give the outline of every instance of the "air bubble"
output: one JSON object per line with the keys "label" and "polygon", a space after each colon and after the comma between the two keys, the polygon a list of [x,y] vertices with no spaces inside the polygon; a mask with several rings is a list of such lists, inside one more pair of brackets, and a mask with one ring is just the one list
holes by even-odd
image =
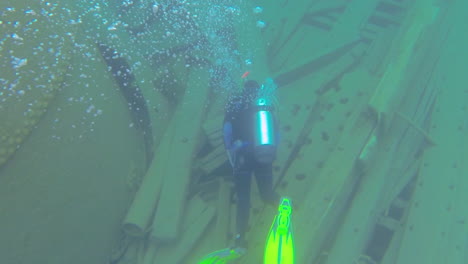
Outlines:
{"label": "air bubble", "polygon": [[259,20],[256,22],[256,26],[261,29],[265,28],[266,27],[266,23],[263,21]]}
{"label": "air bubble", "polygon": [[255,14],[259,14],[263,12],[263,8],[259,6],[258,6],[254,8],[253,11]]}

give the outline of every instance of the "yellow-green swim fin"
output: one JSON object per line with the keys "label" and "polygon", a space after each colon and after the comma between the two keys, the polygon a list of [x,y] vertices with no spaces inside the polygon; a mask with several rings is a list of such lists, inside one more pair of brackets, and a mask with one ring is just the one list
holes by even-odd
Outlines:
{"label": "yellow-green swim fin", "polygon": [[292,207],[290,199],[285,197],[282,197],[279,205],[278,212],[274,219],[267,238],[264,256],[264,264],[295,264],[295,251],[293,235],[292,222],[291,224]]}
{"label": "yellow-green swim fin", "polygon": [[198,264],[223,264],[228,263],[233,260],[237,259],[243,255],[245,250],[244,249],[234,248],[226,248],[211,253],[205,256]]}

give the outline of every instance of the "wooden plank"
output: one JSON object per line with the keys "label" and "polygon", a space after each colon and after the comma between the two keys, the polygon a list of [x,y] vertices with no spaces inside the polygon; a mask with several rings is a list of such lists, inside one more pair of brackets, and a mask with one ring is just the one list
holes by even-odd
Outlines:
{"label": "wooden plank", "polygon": [[404,199],[408,199],[408,201],[403,199],[399,197],[393,201],[392,206],[397,208],[404,209],[403,214],[400,218],[400,222],[401,224],[400,228],[396,229],[392,236],[391,240],[389,244],[380,261],[381,264],[390,264],[397,263],[396,259],[398,256],[398,252],[405,228],[404,226],[408,217],[409,207],[409,202],[414,192],[414,187],[415,189],[414,183],[409,183],[413,186],[406,186],[410,189],[405,190]]}
{"label": "wooden plank", "polygon": [[203,130],[207,137],[209,142],[210,146],[215,147],[219,145],[220,143],[223,144],[223,134],[222,129],[224,116],[222,115],[216,115],[218,116],[213,116],[213,117],[206,120],[203,125]]}
{"label": "wooden plank", "polygon": [[420,36],[429,25],[433,22],[438,10],[433,6],[425,4],[427,2],[420,0],[408,15],[408,19],[406,23],[407,27],[402,27],[405,29],[396,45],[392,49],[395,56],[388,66],[369,104],[375,110],[379,117],[379,128],[381,132],[385,131],[388,127],[388,122],[393,116],[392,107],[402,99],[406,91],[401,83],[405,76],[413,53],[417,45]]}
{"label": "wooden plank", "polygon": [[401,222],[393,218],[389,217],[381,217],[378,222],[378,224],[383,226],[390,230],[395,231],[401,227]]}
{"label": "wooden plank", "polygon": [[[468,129],[466,119],[468,115],[466,103],[468,99],[466,88],[462,88],[457,84],[467,82],[467,74],[462,70],[466,65],[467,57],[465,53],[456,52],[467,45],[467,41],[456,33],[464,16],[462,11],[465,4],[463,1],[455,1],[447,14],[448,22],[454,27],[450,32],[436,71],[434,84],[443,87],[450,87],[450,92],[442,90],[438,97],[433,116],[432,126],[429,132],[438,144],[426,151],[423,157],[423,163],[402,240],[396,259],[396,263],[466,263],[466,240],[467,236],[466,221],[468,214],[465,209],[466,205],[468,183],[466,177],[467,172],[466,161],[467,154],[466,150],[468,146],[466,137]],[[414,252],[424,252],[424,254],[414,254]]]}
{"label": "wooden plank", "polygon": [[[445,130],[449,129],[455,131],[466,115],[467,111],[460,111],[460,107],[464,103],[456,96],[458,90],[454,89],[451,95],[441,99],[440,107],[445,109],[442,113],[434,114],[434,124],[436,128],[430,132],[440,144],[426,151],[423,161],[424,165],[421,169],[421,176],[407,223],[405,232],[398,256],[397,263],[411,263],[425,261],[431,261],[439,263],[447,263],[447,258],[454,259],[449,263],[464,263],[459,251],[465,238],[464,226],[459,219],[467,219],[468,215],[459,203],[468,197],[460,190],[468,188],[468,184],[463,178],[464,173],[462,167],[458,167],[458,164],[463,164],[467,156],[463,157],[461,142],[466,142],[461,131],[455,132],[451,137],[446,137]],[[417,250],[424,250],[425,254],[412,254]],[[458,91],[458,96],[463,98],[462,93]],[[454,257],[449,254],[456,254]],[[458,212],[463,212],[459,216]],[[455,260],[456,255],[459,259]]]}
{"label": "wooden plank", "polygon": [[[326,15],[330,13],[339,17],[346,7],[346,4],[331,3],[325,0],[324,2],[312,5],[308,12],[304,14],[293,28],[288,28],[288,24],[291,20],[295,20],[295,17],[289,17],[284,24],[282,24],[281,40],[276,41],[270,46],[268,51],[269,57],[269,63],[272,70],[277,72],[279,71],[283,72],[291,69],[308,62],[313,58],[321,55],[326,52],[330,51],[330,47],[324,46],[324,41],[317,41],[317,38],[322,39],[328,38],[330,32],[333,28],[336,19],[329,19],[325,24],[319,21],[320,14]],[[347,39],[339,43],[346,43],[352,39]],[[283,21],[279,20],[274,23],[280,23]],[[334,42],[329,45],[334,45],[338,42]],[[297,5],[297,1],[291,3]],[[315,36],[313,39],[307,36]],[[315,28],[310,26],[315,24]]]}
{"label": "wooden plank", "polygon": [[382,30],[381,28],[373,24],[369,24],[367,22],[361,29],[360,33],[360,37],[362,38],[365,43],[372,43],[377,39],[379,34]]}
{"label": "wooden plank", "polygon": [[152,261],[153,264],[162,263],[166,263],[183,264],[185,258],[196,245],[205,230],[214,219],[215,213],[215,209],[207,204],[196,195],[188,204],[187,209],[184,215],[183,228],[183,234],[178,242],[174,244],[158,245],[156,247],[157,252],[155,257]]}
{"label": "wooden plank", "polygon": [[207,155],[198,161],[198,165],[197,166],[201,173],[205,175],[209,174],[221,166],[226,162],[227,162],[227,156],[226,151],[224,147],[224,145],[219,145],[214,149]]}
{"label": "wooden plank", "polygon": [[[390,151],[383,151],[373,155],[377,155],[373,164],[375,168],[371,170],[362,177],[361,182],[358,188],[359,190],[353,198],[349,210],[346,214],[343,225],[341,226],[336,239],[329,253],[328,258],[326,263],[340,263],[344,260],[355,260],[359,258],[372,234],[375,224],[380,216],[386,208],[382,208],[379,203],[381,194],[385,189],[385,179],[390,165],[388,159],[395,150],[394,146]],[[392,146],[390,141],[382,145],[382,149]]]}
{"label": "wooden plank", "polygon": [[[411,126],[402,120],[394,119],[391,125],[391,132],[381,138],[373,152],[366,153],[374,158],[367,157],[367,166],[361,168],[365,174],[360,181],[359,190],[354,197],[349,209],[332,248],[327,259],[327,263],[340,263],[350,259],[357,260],[369,242],[374,230],[375,226],[390,204],[401,191],[401,189],[394,191],[392,187],[402,178],[407,179],[403,186],[406,186],[408,182],[414,174],[414,170],[405,171],[401,170],[402,174],[394,174],[394,167],[406,169],[417,159],[416,154],[425,143],[425,136],[418,133],[412,133],[407,129]],[[412,93],[413,97],[408,98],[408,103],[420,98],[425,91],[425,87],[421,86],[412,88],[418,92]],[[415,112],[418,107],[424,107],[424,104],[417,104],[410,108]],[[400,105],[395,105],[396,108],[404,108],[405,101]],[[432,110],[428,109],[426,115],[430,115]],[[431,96],[427,99],[431,100]]]}
{"label": "wooden plank", "polygon": [[[291,35],[296,29],[301,27],[301,21],[304,16],[312,6],[317,5],[319,1],[286,1],[285,3],[281,3],[273,1],[268,1],[264,3],[264,19],[269,22],[264,34],[266,40],[269,44],[270,65],[272,69],[276,70],[280,69],[285,59],[290,55],[290,51],[293,46],[298,42],[291,38]],[[285,44],[290,47],[285,49]],[[284,12],[284,10],[290,10],[290,12]],[[296,35],[296,37],[300,37],[300,35]]]}
{"label": "wooden plank", "polygon": [[[289,118],[287,123],[292,122],[299,124],[304,124],[298,134],[285,134],[286,137],[294,142],[291,149],[280,151],[288,155],[286,160],[278,160],[285,166],[280,170],[279,178],[275,178],[275,184],[281,192],[292,195],[288,193],[294,193],[293,200],[302,200],[307,191],[308,185],[312,183],[314,175],[320,171],[329,155],[338,142],[343,131],[349,116],[355,109],[356,105],[365,105],[367,101],[366,95],[357,95],[360,93],[365,94],[368,89],[367,96],[368,96],[373,87],[369,84],[374,81],[369,75],[364,72],[354,73],[357,79],[359,79],[361,89],[358,91],[352,88],[351,82],[345,81],[338,86],[339,92],[326,87],[334,87],[329,82],[334,78],[338,78],[341,73],[354,62],[351,55],[345,55],[350,58],[344,58],[317,76],[313,77],[312,85],[317,87],[317,91],[323,94],[317,100],[309,110],[305,119],[300,121]],[[347,76],[346,80],[351,80]],[[289,136],[295,136],[290,139]]]}
{"label": "wooden plank", "polygon": [[[435,75],[441,55],[440,50],[442,50],[447,40],[446,35],[450,30],[453,24],[446,11],[441,11],[438,20],[440,20],[428,29],[420,38],[418,45],[418,50],[413,54],[413,58],[407,72],[409,77],[401,84],[408,87],[404,101],[395,113],[397,118],[401,119],[410,125],[408,133],[417,133],[424,137],[426,144],[413,153],[408,153],[398,159],[394,159],[394,165],[395,171],[388,176],[399,179],[390,187],[393,191],[387,199],[391,199],[397,195],[406,185],[417,171],[419,166],[419,162],[409,163],[405,160],[421,155],[427,147],[433,146],[438,143],[427,132],[430,126],[431,116],[427,114],[432,112],[442,86],[437,84],[439,77]],[[403,145],[411,145],[415,142],[408,140],[405,142],[399,142]],[[440,36],[435,38],[433,36]]]}
{"label": "wooden plank", "polygon": [[153,160],[138,190],[123,222],[123,229],[128,235],[138,237],[144,237],[151,225],[151,220],[158,202],[164,179],[164,174],[166,171],[166,166],[168,163],[169,155],[164,154],[170,147],[172,143],[174,132],[174,128],[175,124],[172,122],[166,130],[161,142],[158,147]]}
{"label": "wooden plank", "polygon": [[[417,169],[413,164],[417,164],[417,153],[424,150],[427,134],[413,129],[414,125],[406,121],[397,118],[388,120],[388,133],[381,135],[377,143],[377,147],[372,155],[377,155],[372,162],[367,160],[366,175],[373,175],[369,177],[364,176],[359,187],[359,191],[353,201],[344,223],[338,235],[327,261],[331,263],[339,263],[351,259],[358,259],[360,254],[365,251],[379,218],[390,205],[395,198],[410,181]],[[433,104],[434,98],[432,90],[438,90],[433,86],[426,87],[426,83],[417,83],[401,80],[401,89],[404,100],[394,102],[388,109],[391,113],[398,109],[412,116],[416,113],[420,113],[416,122],[416,126],[422,126],[430,117],[432,109],[425,106]],[[414,74],[406,75],[406,79],[423,79],[427,78],[424,71],[415,70],[408,66],[407,70],[414,73],[419,71],[419,75]],[[407,63],[414,68],[427,67],[416,62]],[[411,89],[406,88],[412,83]],[[419,59],[413,55],[412,59]],[[390,230],[393,226],[387,226]]]}
{"label": "wooden plank", "polygon": [[205,69],[201,68],[192,70],[185,94],[174,115],[174,121],[176,125],[171,146],[167,150],[166,155],[170,157],[166,169],[164,176],[163,187],[153,223],[153,227],[150,238],[159,241],[169,241],[174,240],[178,237],[180,224],[186,199],[187,191],[190,180],[193,156],[197,146],[201,133],[201,126],[204,116],[206,107],[206,103],[209,97],[209,72]]}
{"label": "wooden plank", "polygon": [[388,64],[388,61],[392,59],[392,56],[388,52],[392,45],[395,40],[395,36],[396,30],[392,28],[393,29],[383,29],[372,24],[367,23],[364,29],[369,28],[377,33],[369,39],[371,41],[368,50],[367,55],[364,59],[364,63],[369,71],[376,76],[382,76],[386,69]]}
{"label": "wooden plank", "polygon": [[332,44],[325,49],[322,53],[315,54],[309,57],[301,64],[295,64],[293,68],[284,68],[281,73],[276,76],[275,80],[279,86],[284,86],[290,84],[299,80],[307,77],[312,74],[316,73],[348,54],[357,46],[363,42],[358,38],[347,40],[348,41]]}
{"label": "wooden plank", "polygon": [[395,208],[403,209],[407,208],[409,204],[408,201],[406,201],[402,199],[397,197],[392,203],[392,206],[397,207]]}
{"label": "wooden plank", "polygon": [[[335,243],[334,252],[330,254],[329,262],[333,263],[342,261],[346,259],[357,259],[363,250],[369,238],[376,220],[376,215],[382,212],[382,208],[387,208],[396,195],[406,186],[418,169],[417,162],[412,160],[417,159],[418,151],[422,151],[427,137],[427,133],[421,133],[420,129],[413,129],[414,125],[404,120],[393,120],[388,132],[394,136],[396,131],[400,131],[399,133],[405,137],[391,146],[401,145],[400,149],[394,149],[395,154],[393,158],[389,157],[379,157],[376,161],[376,171],[370,171],[373,180],[378,177],[382,177],[382,170],[385,170],[385,160],[388,160],[392,167],[386,174],[386,179],[380,184],[373,183],[368,185],[373,190],[381,188],[381,193],[372,195],[360,189],[358,197],[361,195],[370,201],[375,203],[374,208],[369,207],[367,211],[373,215],[374,220],[368,219],[365,212],[358,212],[354,213],[354,219],[350,219],[351,211],[346,220],[344,226],[348,226],[347,233],[340,233]],[[431,109],[428,105],[432,105],[434,101],[434,95],[433,90],[437,87],[431,86],[427,88],[424,81],[411,82],[409,81],[401,81],[407,84],[406,89],[405,100],[401,100],[404,103],[392,106],[401,111],[405,111],[408,115],[416,117],[415,123],[417,127],[427,124],[426,120],[430,119]],[[426,75],[426,71],[418,69],[428,67],[420,60],[421,65],[413,62],[408,69],[411,73],[408,79],[415,79],[419,80],[430,79],[430,75]],[[366,207],[354,200],[352,205],[362,211]],[[338,244],[341,244],[341,250],[337,250]],[[360,230],[360,233],[352,232],[356,229]],[[432,68],[431,63],[429,63],[429,68]],[[393,245],[391,251],[395,250]],[[402,128],[395,130],[396,127]],[[365,179],[362,183],[366,184]],[[406,127],[404,122],[408,123]],[[360,241],[356,240],[361,237]],[[434,59],[432,63],[438,59]]]}
{"label": "wooden plank", "polygon": [[350,1],[347,6],[345,10],[340,16],[339,20],[335,24],[333,29],[323,42],[323,49],[330,45],[333,45],[333,43],[340,43],[359,37],[361,29],[361,27],[373,13],[378,2],[377,0],[364,0],[360,1]]}
{"label": "wooden plank", "polygon": [[[308,169],[300,169],[289,172],[291,166],[298,155],[304,156],[304,153],[300,153],[301,148],[326,149],[330,147],[318,146],[323,130],[315,130],[311,136],[311,129],[318,124],[319,119],[325,119],[328,114],[334,107],[339,108],[345,104],[341,103],[333,96],[319,102],[316,101],[318,96],[317,94],[330,92],[327,87],[333,87],[330,83],[348,69],[356,61],[351,54],[347,54],[318,73],[303,80],[299,80],[292,85],[279,89],[279,98],[281,98],[281,108],[279,112],[279,121],[281,129],[280,134],[280,141],[278,155],[275,165],[274,182],[277,187],[287,172],[293,176],[291,178],[299,177],[295,180],[292,180],[289,184],[293,183],[299,188],[294,192],[300,194],[305,185],[300,179],[309,175]],[[350,108],[332,112],[337,116],[329,119],[337,121],[332,124],[333,127],[326,128],[329,132],[328,136],[333,134],[340,126],[339,122],[345,118],[345,113],[352,109],[352,102],[346,101],[346,105]],[[342,91],[340,99],[350,98],[355,96],[356,91],[349,89]],[[314,163],[310,163],[315,169],[322,160],[314,153]],[[332,136],[331,140],[324,143],[330,144],[336,137]],[[321,126],[327,123],[321,122]],[[295,92],[289,92],[294,89]]]}
{"label": "wooden plank", "polygon": [[296,218],[296,230],[309,230],[305,233],[301,232],[296,233],[296,240],[302,242],[297,245],[297,255],[298,263],[310,263],[319,256],[319,252],[323,243],[336,227],[340,214],[345,207],[357,179],[355,174],[353,174],[354,161],[363,147],[373,128],[375,122],[361,113],[366,108],[357,106],[357,111],[350,117],[349,124],[346,126],[340,141],[328,160],[325,162],[324,167],[310,188],[304,201],[297,213]]}
{"label": "wooden plank", "polygon": [[230,213],[231,205],[231,198],[233,186],[232,182],[229,182],[224,179],[224,177],[220,177],[218,181],[219,181],[218,195],[217,207],[216,220],[215,226],[216,232],[215,231],[216,236],[212,240],[212,246],[216,249],[226,247],[228,246],[228,236],[231,219],[234,219]]}
{"label": "wooden plank", "polygon": [[[405,229],[405,224],[407,220],[409,210],[409,205],[407,205],[406,204],[404,213],[400,220],[402,226],[394,232],[389,245],[382,258],[380,262],[382,264],[392,264],[397,263],[396,261],[397,255]],[[408,204],[408,202],[404,202],[403,200],[399,200],[402,202],[396,202],[396,206],[403,205],[402,203],[404,203]]]}

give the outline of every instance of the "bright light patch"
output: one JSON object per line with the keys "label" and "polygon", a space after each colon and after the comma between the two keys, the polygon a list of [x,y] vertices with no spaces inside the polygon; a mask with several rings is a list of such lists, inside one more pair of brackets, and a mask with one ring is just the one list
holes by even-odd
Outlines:
{"label": "bright light patch", "polygon": [[271,143],[271,140],[269,132],[270,131],[268,119],[267,111],[259,111],[260,131],[261,132],[260,139],[260,144],[262,145]]}

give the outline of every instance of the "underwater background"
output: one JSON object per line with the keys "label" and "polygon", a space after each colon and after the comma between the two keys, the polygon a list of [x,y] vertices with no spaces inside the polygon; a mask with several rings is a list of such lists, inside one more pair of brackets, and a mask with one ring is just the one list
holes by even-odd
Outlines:
{"label": "underwater background", "polygon": [[[295,260],[280,263],[468,263],[468,212],[465,204],[468,199],[468,92],[466,20],[467,1],[404,0],[89,0],[2,0],[0,4],[0,263],[86,263],[90,264],[123,263],[219,263],[199,261],[208,254],[232,245],[236,215],[236,201],[231,170],[223,143],[222,126],[226,101],[240,91],[245,80],[253,80],[272,88],[280,132],[277,156],[273,169],[275,191],[292,200],[291,229]],[[267,234],[279,210],[264,205],[253,180],[247,253],[226,263],[263,264]]]}

